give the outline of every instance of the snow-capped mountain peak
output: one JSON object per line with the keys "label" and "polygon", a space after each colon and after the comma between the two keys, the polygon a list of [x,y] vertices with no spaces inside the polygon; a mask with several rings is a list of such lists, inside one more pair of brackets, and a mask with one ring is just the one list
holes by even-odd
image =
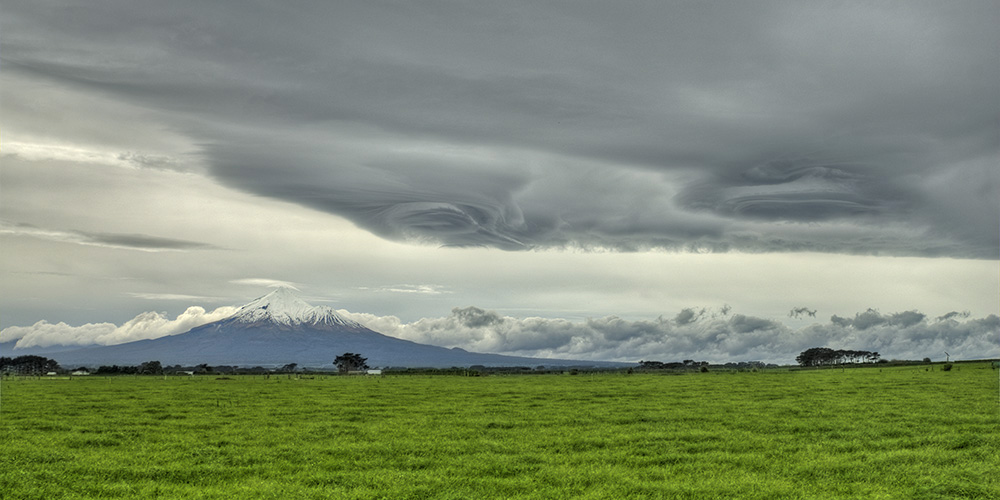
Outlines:
{"label": "snow-capped mountain peak", "polygon": [[361,324],[345,318],[336,312],[333,308],[326,306],[313,306],[301,299],[292,289],[285,287],[280,287],[269,293],[250,302],[243,306],[231,317],[226,321],[231,322],[256,325],[261,324],[275,324],[287,326],[336,326],[352,328],[365,328]]}

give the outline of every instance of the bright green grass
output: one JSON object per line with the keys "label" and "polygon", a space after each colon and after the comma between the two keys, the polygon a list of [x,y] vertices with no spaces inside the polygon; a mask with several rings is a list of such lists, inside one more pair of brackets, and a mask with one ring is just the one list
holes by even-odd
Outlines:
{"label": "bright green grass", "polygon": [[0,388],[0,499],[117,498],[387,498],[550,498],[901,498],[1000,498],[1000,415],[997,373],[986,364],[959,364],[951,372],[914,367],[755,373],[698,373],[682,375],[557,375],[467,378],[455,377],[318,377],[314,379],[243,377],[220,381],[212,377],[82,377],[52,380],[6,380]]}

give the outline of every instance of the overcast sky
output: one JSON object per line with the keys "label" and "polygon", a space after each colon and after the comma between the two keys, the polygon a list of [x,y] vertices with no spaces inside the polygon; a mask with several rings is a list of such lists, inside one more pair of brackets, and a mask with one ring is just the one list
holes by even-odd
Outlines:
{"label": "overcast sky", "polygon": [[[969,355],[1000,355],[997,326],[1000,244],[1000,3],[990,1],[768,2],[185,2],[12,0],[5,2],[0,19],[0,162],[0,319],[4,340],[65,322],[52,339],[144,338],[213,318],[283,282],[297,287],[307,300],[366,316],[388,333],[429,342],[496,352],[669,360],[693,353],[715,360],[740,359],[827,340],[835,347],[896,349],[901,356],[965,345]],[[926,341],[915,348],[899,340],[900,327]],[[160,325],[132,338],[141,317]],[[724,337],[703,332],[723,324]],[[610,334],[615,319],[630,327]]]}

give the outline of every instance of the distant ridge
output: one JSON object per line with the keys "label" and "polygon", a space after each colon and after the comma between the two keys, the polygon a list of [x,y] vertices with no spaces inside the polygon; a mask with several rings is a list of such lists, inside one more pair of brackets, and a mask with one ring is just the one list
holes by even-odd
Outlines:
{"label": "distant ridge", "polygon": [[[437,368],[482,366],[587,366],[600,367],[627,366],[623,363],[520,357],[473,352],[418,343],[384,335],[340,315],[330,307],[310,305],[288,288],[279,288],[246,304],[230,317],[194,328],[181,334],[108,346],[97,346],[68,350],[64,348],[32,349],[32,354],[48,355],[64,366],[135,365],[155,359],[165,365],[194,365],[279,366],[289,363],[296,363],[303,367],[332,367],[333,358],[346,352],[358,353],[367,358],[371,367],[422,367]],[[3,355],[20,355],[17,350]]]}

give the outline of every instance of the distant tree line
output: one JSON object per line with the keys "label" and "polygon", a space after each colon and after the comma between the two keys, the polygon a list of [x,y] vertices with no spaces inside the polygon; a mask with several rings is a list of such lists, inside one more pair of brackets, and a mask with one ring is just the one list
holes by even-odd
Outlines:
{"label": "distant tree line", "polygon": [[159,361],[148,361],[136,366],[103,365],[99,367],[95,373],[101,375],[131,374],[150,375],[159,375],[164,373],[164,369]]}
{"label": "distant tree line", "polygon": [[12,373],[20,375],[40,375],[59,370],[60,366],[55,360],[35,355],[24,355],[12,358],[10,357],[0,357],[0,373]]}
{"label": "distant tree line", "polygon": [[796,361],[802,366],[820,366],[853,363],[861,363],[866,362],[873,363],[879,361],[880,356],[879,352],[859,350],[836,350],[825,347],[817,347],[805,350],[796,357]]}
{"label": "distant tree line", "polygon": [[699,362],[691,359],[680,362],[643,361],[639,361],[639,370],[667,370],[690,369],[698,369],[703,366],[707,366],[710,364],[706,361]]}
{"label": "distant tree line", "polygon": [[728,362],[720,366],[727,370],[734,370],[739,372],[748,371],[757,371],[765,369],[770,369],[779,368],[779,365],[771,363],[767,363],[760,361],[743,361],[739,362]]}
{"label": "distant tree line", "polygon": [[384,375],[439,375],[472,377],[514,375],[546,375],[571,373],[575,374],[582,373],[604,373],[625,371],[625,368],[607,367],[595,367],[590,365],[568,366],[548,366],[541,365],[533,368],[528,366],[496,366],[473,365],[466,367],[453,366],[448,368],[391,366],[381,369]]}
{"label": "distant tree line", "polygon": [[245,374],[296,373],[300,371],[297,363],[288,363],[277,369],[258,366],[252,367],[243,367],[232,365],[221,365],[213,366],[206,363],[190,366],[186,366],[178,364],[163,366],[160,361],[149,361],[136,365],[102,365],[93,373],[99,375],[135,375],[188,374],[212,374],[216,375]]}

